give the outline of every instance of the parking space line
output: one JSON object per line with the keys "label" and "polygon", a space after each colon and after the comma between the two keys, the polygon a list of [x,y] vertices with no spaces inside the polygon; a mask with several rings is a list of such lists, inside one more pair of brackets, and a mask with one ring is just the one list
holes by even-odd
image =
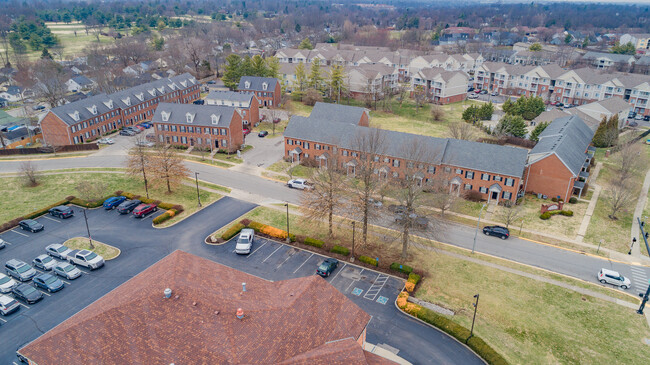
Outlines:
{"label": "parking space line", "polygon": [[7,323],[7,321],[1,318],[0,317],[0,321],[4,321],[2,322]]}
{"label": "parking space line", "polygon": [[345,291],[348,292],[346,291],[350,291],[349,290],[353,284],[357,282],[356,280],[354,281],[352,281],[348,287],[347,287]]}
{"label": "parking space line", "polygon": [[11,232],[27,237],[29,237],[28,235],[18,232],[16,232],[16,231],[12,229]]}
{"label": "parking space line", "polygon": [[8,245],[12,245],[10,242],[6,241],[3,242]]}
{"label": "parking space line", "polygon": [[71,283],[60,278],[58,279],[60,280],[65,284],[70,285]]}
{"label": "parking space line", "polygon": [[38,290],[43,294],[44,294],[48,296],[51,296],[51,294],[41,291],[43,290]]}
{"label": "parking space line", "polygon": [[259,247],[247,256],[247,258],[251,256],[255,253],[260,249],[266,245],[269,241],[264,242],[260,247]]}
{"label": "parking space line", "polygon": [[287,257],[282,263],[281,263],[276,267],[279,268],[287,261],[292,257],[293,257],[293,254],[292,254],[288,256]]}
{"label": "parking space line", "polygon": [[293,273],[295,274],[314,254],[315,253],[311,253],[311,255],[296,269]]}
{"label": "parking space line", "polygon": [[338,275],[342,272],[347,265],[347,263],[344,263],[344,265],[337,273],[330,281],[330,283],[336,279]]}
{"label": "parking space line", "polygon": [[59,223],[63,223],[61,221],[51,218],[47,216],[43,216],[43,218]]}
{"label": "parking space line", "polygon": [[283,245],[279,245],[277,249],[274,251],[262,261],[263,263],[267,261],[271,256],[283,247]]}
{"label": "parking space line", "polygon": [[20,305],[28,309],[30,309],[30,307],[22,303],[17,301]]}
{"label": "parking space line", "polygon": [[371,286],[366,292],[364,296],[365,299],[368,299],[374,301],[381,290],[384,286],[387,281],[388,281],[389,277],[385,275],[379,274]]}
{"label": "parking space line", "polygon": [[80,269],[78,270],[85,274],[89,274],[89,272],[84,271]]}

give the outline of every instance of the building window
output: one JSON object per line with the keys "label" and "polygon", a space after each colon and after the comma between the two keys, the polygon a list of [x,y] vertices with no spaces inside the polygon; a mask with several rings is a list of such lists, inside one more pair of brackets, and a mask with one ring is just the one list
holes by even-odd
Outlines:
{"label": "building window", "polygon": [[393,160],[393,167],[399,167],[400,165],[400,161],[398,160]]}
{"label": "building window", "polygon": [[178,136],[172,136],[172,141],[174,142],[178,142]]}
{"label": "building window", "polygon": [[171,131],[176,132],[177,130],[177,126],[175,125],[171,125],[170,127]]}
{"label": "building window", "polygon": [[465,190],[472,190],[472,185],[470,184],[465,184],[464,187]]}
{"label": "building window", "polygon": [[186,127],[188,128],[188,132],[190,133],[194,133],[194,127],[190,126]]}
{"label": "building window", "polygon": [[222,140],[222,147],[224,147],[224,148],[228,146],[227,143],[227,141],[226,140]]}
{"label": "building window", "polygon": [[399,173],[397,172],[393,172],[392,175],[394,178],[398,178],[399,177]]}
{"label": "building window", "polygon": [[164,142],[163,137],[163,135],[161,134],[159,134],[159,142],[162,142],[160,143]]}
{"label": "building window", "polygon": [[158,124],[157,127],[157,128],[160,132],[162,129],[162,125]]}
{"label": "building window", "polygon": [[343,156],[348,156],[348,151],[347,150],[343,150],[342,153]]}
{"label": "building window", "polygon": [[485,173],[481,174],[481,180],[488,181],[490,180],[490,175],[488,174],[483,174]]}
{"label": "building window", "polygon": [[445,168],[444,166],[444,171],[445,173],[449,173],[451,172],[451,168],[447,166]]}
{"label": "building window", "polygon": [[201,133],[201,127],[196,127],[196,133]]}
{"label": "building window", "polygon": [[182,125],[180,127],[180,132],[186,132],[186,127]]}
{"label": "building window", "polygon": [[303,149],[309,149],[310,147],[310,146],[309,142],[305,142],[303,147],[305,148]]}
{"label": "building window", "polygon": [[494,181],[502,181],[502,177],[500,176],[494,175],[493,178]]}
{"label": "building window", "polygon": [[486,194],[487,194],[488,190],[486,187],[480,187],[479,190],[479,192]]}
{"label": "building window", "polygon": [[187,137],[183,136],[181,137],[181,141],[183,144],[187,144]]}
{"label": "building window", "polygon": [[427,170],[428,173],[435,174],[436,168],[435,166],[429,166]]}
{"label": "building window", "polygon": [[502,194],[502,197],[505,199],[510,199],[512,195],[512,193],[510,192],[505,192],[505,190]]}
{"label": "building window", "polygon": [[287,139],[287,144],[289,145],[293,145],[293,141],[291,139]]}
{"label": "building window", "polygon": [[462,174],[463,173],[462,169],[456,169],[455,172],[457,174]]}
{"label": "building window", "polygon": [[510,178],[506,178],[505,183],[506,186],[512,186],[510,187],[514,186],[514,179]]}
{"label": "building window", "polygon": [[413,168],[414,166],[413,162],[407,162],[407,167],[409,168]]}
{"label": "building window", "polygon": [[465,177],[469,179],[473,179],[474,177],[474,172],[470,171],[466,171],[465,176]]}
{"label": "building window", "polygon": [[390,163],[390,159],[386,157],[385,157],[383,161],[385,163]]}

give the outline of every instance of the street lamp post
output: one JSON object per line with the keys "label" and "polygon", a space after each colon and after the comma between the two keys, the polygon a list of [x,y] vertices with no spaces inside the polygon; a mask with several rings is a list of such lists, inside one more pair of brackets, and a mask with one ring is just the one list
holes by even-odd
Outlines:
{"label": "street lamp post", "polygon": [[90,234],[88,222],[86,213],[86,209],[83,209],[83,212],[88,236],[89,240],[89,244],[90,250],[93,250],[95,248],[92,242],[91,234]]}
{"label": "street lamp post", "polygon": [[479,299],[479,294],[477,294],[473,296],[476,300],[476,302],[474,303],[472,303],[475,309],[474,312],[471,328],[469,337],[465,340],[466,344],[473,335],[473,329],[474,327],[477,310]]}
{"label": "street lamp post", "polygon": [[475,249],[477,236],[480,223],[481,215],[481,214],[483,210],[486,206],[486,204],[483,204],[480,211],[479,210],[479,215],[476,228],[473,244],[472,250],[472,254],[474,253]]}
{"label": "street lamp post", "polygon": [[198,207],[199,207],[203,206],[201,205],[199,189],[198,180],[198,172],[195,172],[195,177],[196,187],[197,195]]}
{"label": "street lamp post", "polygon": [[[650,294],[650,285],[649,285],[647,290],[645,294],[639,294],[643,299],[641,304],[639,308],[636,312],[639,314],[643,315],[643,310],[649,298]],[[650,284],[650,280],[649,283]]]}
{"label": "street lamp post", "polygon": [[598,254],[599,252],[599,250],[604,240],[602,239],[600,239],[597,251]]}
{"label": "street lamp post", "polygon": [[289,233],[289,205],[290,204],[286,203],[284,205],[286,208],[286,215],[287,233],[287,239],[286,237],[287,242],[290,242]]}
{"label": "street lamp post", "polygon": [[628,253],[628,255],[631,255],[631,253],[633,246],[636,241],[636,238],[633,238],[632,241],[632,245],[631,243],[630,249]]}
{"label": "street lamp post", "polygon": [[351,261],[355,260],[354,259],[355,247],[355,221],[352,221],[352,231],[353,229],[352,236],[352,250]]}

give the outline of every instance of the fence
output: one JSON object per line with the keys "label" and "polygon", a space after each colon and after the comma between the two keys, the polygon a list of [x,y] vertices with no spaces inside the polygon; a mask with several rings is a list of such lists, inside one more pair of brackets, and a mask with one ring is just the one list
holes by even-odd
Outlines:
{"label": "fence", "polygon": [[51,146],[31,148],[2,149],[0,149],[0,156],[19,155],[40,154],[57,153],[70,152],[99,150],[99,145],[92,143],[94,144],[86,144],[66,145],[53,147]]}

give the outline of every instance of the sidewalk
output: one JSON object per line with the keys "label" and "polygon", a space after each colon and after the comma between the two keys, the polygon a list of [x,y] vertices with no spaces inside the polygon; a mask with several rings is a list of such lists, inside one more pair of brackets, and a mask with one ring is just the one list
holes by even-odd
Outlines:
{"label": "sidewalk", "polygon": [[638,258],[647,258],[647,256],[643,255],[640,248],[642,244],[645,244],[642,237],[640,237],[640,229],[637,218],[645,219],[642,216],[646,204],[648,192],[650,188],[650,170],[648,170],[645,177],[644,181],[634,213],[630,235],[630,241],[631,243],[633,238],[636,238],[637,242],[632,248],[631,252],[632,252],[631,256]]}
{"label": "sidewalk", "polygon": [[576,241],[582,242],[587,231],[590,221],[595,209],[602,187],[595,182],[599,174],[602,164],[601,162],[597,162],[596,166],[590,179],[593,183],[592,184],[595,188],[594,194],[589,202],[588,207],[586,211],[580,226],[577,234]]}

